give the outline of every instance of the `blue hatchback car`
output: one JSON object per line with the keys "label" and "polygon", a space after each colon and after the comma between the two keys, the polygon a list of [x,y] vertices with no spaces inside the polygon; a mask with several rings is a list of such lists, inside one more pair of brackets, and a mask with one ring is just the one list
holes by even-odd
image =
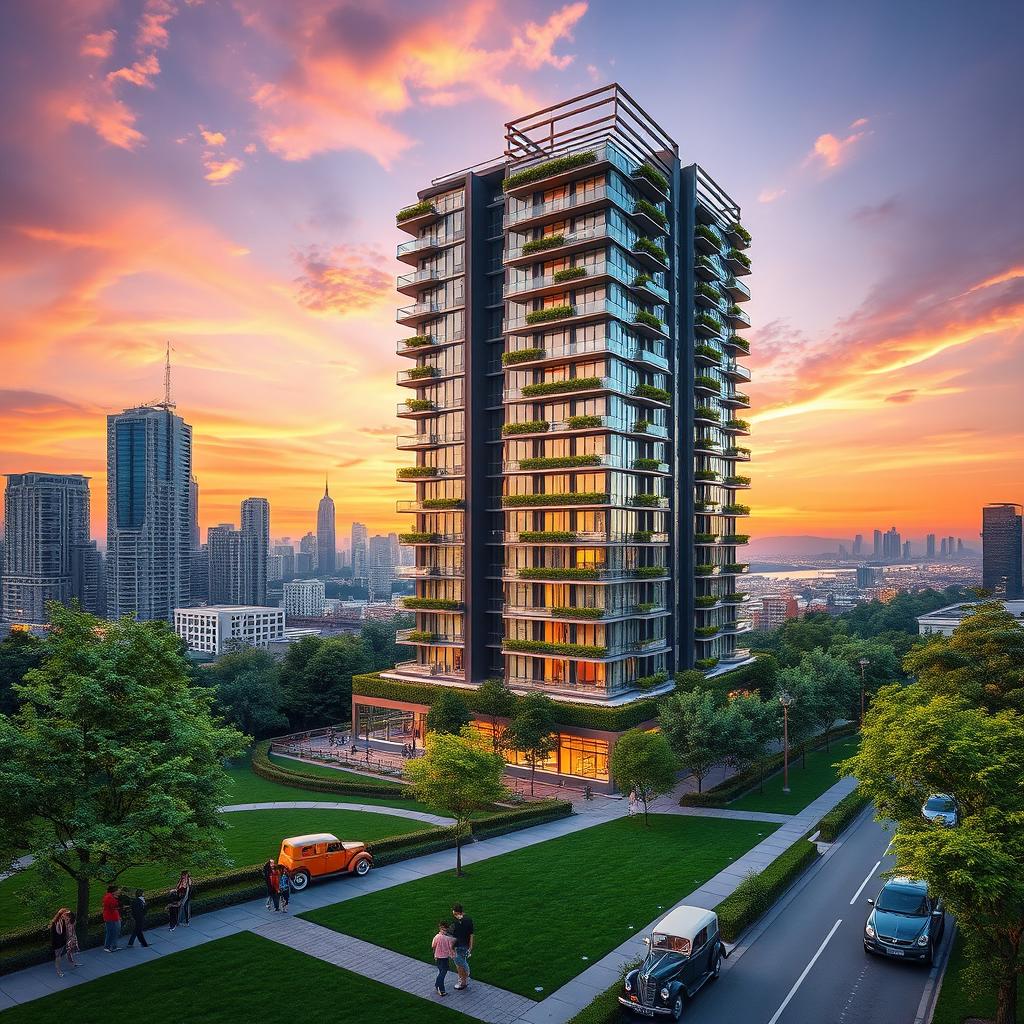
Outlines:
{"label": "blue hatchback car", "polygon": [[876,898],[867,902],[874,907],[866,920],[864,931],[864,949],[869,953],[899,959],[915,960],[931,965],[944,932],[945,916],[941,901],[930,896],[926,882],[902,877],[896,877],[886,882]]}

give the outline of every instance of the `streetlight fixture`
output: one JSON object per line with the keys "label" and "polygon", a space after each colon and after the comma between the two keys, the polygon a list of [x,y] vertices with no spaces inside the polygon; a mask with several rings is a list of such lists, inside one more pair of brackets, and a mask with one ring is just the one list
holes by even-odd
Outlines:
{"label": "streetlight fixture", "polygon": [[779,695],[779,702],[782,707],[784,716],[784,777],[783,794],[789,794],[790,790],[788,782],[788,711],[795,701],[795,699],[788,691],[784,690]]}
{"label": "streetlight fixture", "polygon": [[860,726],[862,729],[865,713],[865,670],[870,664],[870,660],[862,657],[858,662],[860,669],[861,680],[860,707]]}

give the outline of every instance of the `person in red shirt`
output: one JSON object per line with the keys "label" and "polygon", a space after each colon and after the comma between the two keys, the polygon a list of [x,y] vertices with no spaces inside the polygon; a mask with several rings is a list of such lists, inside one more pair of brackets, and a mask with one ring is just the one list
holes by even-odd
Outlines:
{"label": "person in red shirt", "polygon": [[120,924],[121,918],[120,914],[119,887],[115,885],[109,885],[102,899],[102,917],[105,927],[104,950],[111,953],[117,951],[120,934]]}

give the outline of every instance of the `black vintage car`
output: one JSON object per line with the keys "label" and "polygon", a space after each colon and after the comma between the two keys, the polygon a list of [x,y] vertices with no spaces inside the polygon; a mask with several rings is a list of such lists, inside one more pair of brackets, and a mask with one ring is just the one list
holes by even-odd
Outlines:
{"label": "black vintage car", "polygon": [[682,906],[674,909],[656,925],[650,938],[645,940],[650,948],[642,966],[627,973],[618,1002],[622,1007],[639,1016],[681,1018],[685,1001],[695,995],[705,982],[720,975],[723,958],[729,955],[720,938],[718,921],[716,913],[700,908]]}

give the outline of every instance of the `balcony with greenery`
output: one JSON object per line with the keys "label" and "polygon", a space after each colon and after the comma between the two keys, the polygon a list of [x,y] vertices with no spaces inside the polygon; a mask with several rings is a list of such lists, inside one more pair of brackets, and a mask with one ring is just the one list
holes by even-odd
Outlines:
{"label": "balcony with greenery", "polygon": [[523,653],[535,653],[569,657],[592,658],[603,658],[608,656],[608,648],[604,646],[534,640],[506,638],[502,641],[505,650]]}
{"label": "balcony with greenery", "polygon": [[741,504],[727,504],[722,506],[722,514],[728,516],[746,516],[750,514],[751,508],[749,505]]}
{"label": "balcony with greenery", "polygon": [[517,577],[521,579],[534,579],[579,582],[592,582],[598,580],[600,576],[598,569],[587,567],[525,567],[515,570]]}
{"label": "balcony with greenery", "polygon": [[428,532],[408,532],[399,534],[399,543],[408,545],[440,543],[442,536],[440,533]]}
{"label": "balcony with greenery", "polygon": [[746,592],[733,592],[721,596],[721,600],[726,603],[735,604],[742,603],[747,599],[748,595]]}
{"label": "balcony with greenery", "polygon": [[552,617],[561,618],[572,618],[592,620],[597,620],[604,617],[606,610],[600,607],[593,607],[585,606],[581,607],[561,606],[554,606],[547,609]]}
{"label": "balcony with greenery", "polygon": [[417,380],[431,378],[438,376],[438,368],[433,366],[417,366],[406,371],[406,379],[411,380]]}
{"label": "balcony with greenery", "polygon": [[654,204],[645,199],[638,199],[634,206],[633,214],[639,218],[645,218],[658,227],[663,228],[668,224],[668,217],[664,211]]}
{"label": "balcony with greenery", "polygon": [[560,269],[553,272],[552,278],[553,282],[558,283],[567,282],[584,278],[588,276],[588,268],[584,266],[574,266]]}
{"label": "balcony with greenery", "polygon": [[716,606],[720,600],[717,595],[699,595],[694,598],[694,603],[697,608],[707,609]]}
{"label": "balcony with greenery", "polygon": [[610,503],[610,494],[605,492],[566,492],[564,493],[518,494],[504,495],[501,500],[503,507],[525,507],[575,505],[605,505]]}
{"label": "balcony with greenery", "polygon": [[426,335],[417,335],[403,339],[404,346],[408,348],[416,348],[428,346],[432,344],[433,340],[432,336]]}
{"label": "balcony with greenery", "polygon": [[401,226],[411,221],[418,220],[424,221],[439,216],[437,209],[431,200],[424,200],[397,211],[395,222]]}
{"label": "balcony with greenery", "polygon": [[715,657],[704,658],[696,659],[694,663],[695,668],[702,671],[708,671],[716,667],[719,662],[719,658]]}
{"label": "balcony with greenery", "polygon": [[531,347],[512,351],[507,351],[502,354],[502,364],[506,366],[537,360],[544,357],[544,349],[537,347]]}
{"label": "balcony with greenery", "polygon": [[502,434],[507,436],[520,434],[541,433],[547,432],[550,428],[550,422],[545,420],[531,420],[520,422],[506,422],[502,427]]}
{"label": "balcony with greenery", "polygon": [[657,565],[651,565],[649,566],[642,566],[635,568],[632,572],[633,577],[639,579],[656,579],[668,575],[668,570],[667,566]]}
{"label": "balcony with greenery", "polygon": [[421,507],[425,510],[453,510],[463,508],[465,503],[463,498],[426,498],[421,503]]}
{"label": "balcony with greenery", "polygon": [[639,310],[634,314],[633,321],[635,325],[646,327],[660,334],[666,333],[666,326],[662,320],[654,314],[645,310]]}
{"label": "balcony with greenery", "polygon": [[630,537],[631,541],[635,543],[650,543],[654,535],[652,530],[640,530],[632,533]]}
{"label": "balcony with greenery", "polygon": [[728,534],[721,537],[722,544],[734,546],[744,545],[749,542],[750,534]]}
{"label": "balcony with greenery", "polygon": [[745,339],[735,335],[734,335],[726,339],[726,344],[739,350],[745,354],[749,355],[750,351],[750,343]]}
{"label": "balcony with greenery", "polygon": [[580,415],[571,415],[565,420],[566,424],[569,429],[584,429],[603,426],[603,419],[600,415],[584,414]]}
{"label": "balcony with greenery", "polygon": [[646,433],[652,424],[652,421],[648,419],[639,419],[632,425],[631,432],[636,433]]}
{"label": "balcony with greenery", "polygon": [[725,477],[725,482],[727,486],[736,487],[741,487],[750,485],[752,477],[744,475],[734,475]]}
{"label": "balcony with greenery", "polygon": [[599,454],[581,454],[579,455],[543,457],[532,457],[520,459],[518,463],[519,468],[523,470],[556,469],[601,466],[603,457]]}
{"label": "balcony with greenery", "polygon": [[706,281],[715,281],[719,279],[721,275],[721,271],[718,267],[707,255],[700,254],[696,257],[694,266],[696,275]]}
{"label": "balcony with greenery", "polygon": [[576,541],[578,536],[576,532],[568,531],[552,531],[521,531],[518,535],[519,541],[530,543],[568,543]]}
{"label": "balcony with greenery", "polygon": [[398,468],[397,473],[397,479],[409,479],[435,477],[442,475],[442,468],[435,466],[410,466]]}
{"label": "balcony with greenery", "polygon": [[714,347],[703,344],[697,344],[694,349],[694,353],[697,361],[704,362],[711,364],[721,364],[722,354]]}
{"label": "balcony with greenery", "polygon": [[557,381],[546,381],[525,385],[521,389],[521,394],[525,397],[532,397],[550,395],[578,391],[599,389],[604,385],[601,377],[578,377]]}
{"label": "balcony with greenery", "polygon": [[724,450],[723,454],[727,457],[745,460],[749,459],[751,453],[751,449],[745,447],[731,446]]}
{"label": "balcony with greenery", "polygon": [[718,472],[713,470],[699,470],[694,472],[694,479],[699,482],[704,482],[717,481],[719,476]]}
{"label": "balcony with greenery", "polygon": [[714,565],[710,563],[699,563],[694,566],[694,573],[698,576],[709,576],[713,574],[715,569]]}
{"label": "balcony with greenery", "polygon": [[746,573],[749,569],[749,563],[742,563],[735,562],[731,563],[727,563],[721,567],[724,573],[732,575]]}
{"label": "balcony with greenery", "polygon": [[514,173],[505,178],[502,187],[504,192],[508,192],[526,185],[541,181],[552,176],[565,173],[587,165],[596,162],[598,154],[594,151],[586,151],[556,158],[537,164]]}
{"label": "balcony with greenery", "polygon": [[697,375],[694,379],[694,388],[709,390],[717,393],[721,391],[721,382],[714,378],[708,375]]}
{"label": "balcony with greenery", "polygon": [[698,334],[708,336],[717,337],[721,335],[723,324],[717,319],[706,313],[697,313],[694,318],[694,324]]}
{"label": "balcony with greenery", "polygon": [[405,405],[409,412],[424,412],[432,410],[436,407],[433,401],[426,399],[414,399],[410,398],[405,400]]}
{"label": "balcony with greenery", "polygon": [[563,319],[574,316],[577,310],[571,305],[558,305],[530,311],[526,313],[525,320],[528,325],[544,323]]}
{"label": "balcony with greenery", "polygon": [[660,495],[652,493],[639,493],[632,496],[630,500],[631,505],[639,507],[659,507],[665,499]]}
{"label": "balcony with greenery", "polygon": [[695,289],[695,296],[699,304],[713,306],[717,306],[721,300],[722,296],[720,291],[712,285],[704,282],[697,282]]}
{"label": "balcony with greenery", "polygon": [[695,501],[694,506],[695,512],[702,514],[713,514],[718,510],[719,506],[717,502],[699,501]]}
{"label": "balcony with greenery", "polygon": [[698,224],[695,229],[694,236],[697,248],[708,254],[715,254],[719,252],[721,248],[721,240],[717,234],[709,227],[703,224]]}
{"label": "balcony with greenery", "polygon": [[668,255],[664,248],[655,242],[652,238],[644,237],[639,237],[633,243],[631,247],[634,254],[643,254],[663,265],[667,264],[668,259]]}
{"label": "balcony with greenery", "polygon": [[730,237],[734,239],[734,244],[741,248],[749,247],[752,241],[752,237],[749,232],[738,222],[734,222],[728,226],[727,231]]}
{"label": "balcony with greenery", "polygon": [[403,607],[409,610],[437,611],[458,612],[463,610],[462,602],[446,599],[419,597],[403,597],[402,601]]}
{"label": "balcony with greenery", "polygon": [[403,632],[399,641],[404,641],[416,643],[432,643],[437,637],[437,632],[426,630],[411,629]]}
{"label": "balcony with greenery", "polygon": [[718,454],[718,443],[713,438],[702,436],[698,436],[694,438],[694,452],[700,455],[709,455]]}
{"label": "balcony with greenery", "polygon": [[751,259],[744,253],[734,248],[730,248],[725,256],[725,260],[732,268],[735,274],[740,275],[744,275],[749,273],[751,269]]}
{"label": "balcony with greenery", "polygon": [[694,415],[695,419],[706,420],[717,422],[720,420],[720,412],[712,407],[700,406],[694,409]]}
{"label": "balcony with greenery", "polygon": [[530,255],[559,247],[565,244],[565,233],[558,233],[528,241],[522,246],[521,251],[522,255]]}
{"label": "balcony with greenery", "polygon": [[648,162],[644,162],[634,171],[632,176],[634,180],[641,179],[653,185],[662,193],[667,194],[669,186],[668,181],[664,174]]}
{"label": "balcony with greenery", "polygon": [[658,470],[662,467],[668,465],[658,458],[644,457],[640,458],[635,458],[632,463],[632,468],[643,470]]}
{"label": "balcony with greenery", "polygon": [[695,627],[694,634],[697,639],[709,639],[715,637],[720,631],[720,626],[700,626],[702,627]]}
{"label": "balcony with greenery", "polygon": [[699,545],[708,545],[716,543],[717,539],[717,535],[713,533],[704,532],[694,533],[694,542]]}
{"label": "balcony with greenery", "polygon": [[632,394],[636,397],[643,398],[665,404],[671,403],[671,394],[668,390],[649,384],[639,384],[634,387]]}
{"label": "balcony with greenery", "polygon": [[748,433],[750,426],[749,421],[738,419],[733,419],[728,421],[724,425],[724,429],[731,432],[742,433]]}

